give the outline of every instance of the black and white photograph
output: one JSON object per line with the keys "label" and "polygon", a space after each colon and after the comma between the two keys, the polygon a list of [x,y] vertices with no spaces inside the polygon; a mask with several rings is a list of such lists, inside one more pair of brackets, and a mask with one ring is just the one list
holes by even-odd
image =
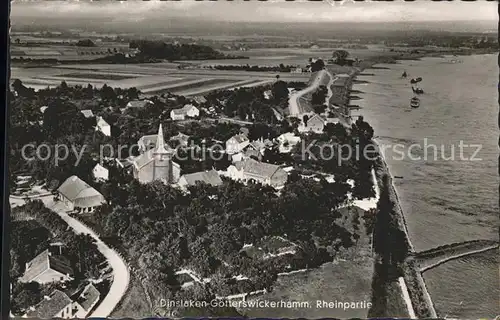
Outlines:
{"label": "black and white photograph", "polygon": [[8,219],[8,243],[1,263],[8,265],[10,318],[62,319],[85,318],[319,318],[494,319],[500,317],[499,200],[499,5],[497,1],[284,1],[211,1],[15,0],[10,3],[8,103],[5,208]]}

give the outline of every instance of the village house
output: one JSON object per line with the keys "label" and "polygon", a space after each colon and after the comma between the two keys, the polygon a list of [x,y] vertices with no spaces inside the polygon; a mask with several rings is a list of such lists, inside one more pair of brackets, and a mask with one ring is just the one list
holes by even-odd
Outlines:
{"label": "village house", "polygon": [[195,102],[199,105],[203,104],[207,102],[207,99],[203,96],[194,96],[193,98],[194,102]]}
{"label": "village house", "polygon": [[73,301],[73,318],[85,318],[97,303],[100,298],[100,293],[95,287],[92,283],[91,283],[86,286],[74,296]]}
{"label": "village house", "polygon": [[326,121],[320,115],[316,114],[315,114],[308,119],[303,129],[303,131],[305,131],[317,133],[322,133],[324,129]]}
{"label": "village house", "polygon": [[93,176],[96,181],[107,181],[109,178],[109,170],[105,167],[103,166],[99,163],[97,163],[94,167],[92,171]]}
{"label": "village house", "polygon": [[296,145],[301,141],[300,137],[291,132],[287,132],[277,137],[276,141],[277,140],[279,144],[278,149],[280,153],[289,153],[293,148]]}
{"label": "village house", "polygon": [[241,161],[252,157],[257,159],[260,161],[264,155],[266,149],[272,148],[273,144],[269,139],[265,139],[265,141],[262,137],[257,140],[250,142],[244,149],[244,151],[236,154],[233,154],[232,157],[233,162]]}
{"label": "village house", "polygon": [[180,146],[184,147],[188,146],[189,136],[180,132],[177,135],[173,136],[168,140],[170,141],[177,142]]}
{"label": "village house", "polygon": [[148,183],[156,180],[160,180],[168,184],[176,183],[179,179],[181,170],[179,164],[175,163],[172,159],[176,151],[166,145],[163,136],[162,124],[160,124],[155,147],[132,159],[133,167],[133,172],[134,178],[138,180],[142,183]]}
{"label": "village house", "polygon": [[103,118],[99,116],[97,119],[97,123],[95,129],[96,131],[100,131],[102,133],[107,136],[111,136],[111,127]]}
{"label": "village house", "polygon": [[104,197],[104,196],[95,189],[76,176],[71,176],[56,190],[60,198],[69,210],[74,210],[81,213],[88,212],[93,212],[98,207],[107,202]]}
{"label": "village house", "polygon": [[122,113],[129,109],[143,109],[147,107],[148,106],[153,105],[153,102],[149,100],[145,99],[141,99],[143,100],[133,100],[127,103],[127,105],[123,108],[120,109]]}
{"label": "village house", "polygon": [[49,296],[45,296],[43,300],[38,304],[30,309],[23,317],[24,318],[51,319],[55,318],[59,318],[68,319],[73,318],[73,303],[71,299],[63,292],[56,289]]}
{"label": "village house", "polygon": [[84,115],[85,118],[90,118],[94,117],[94,115],[92,111],[93,110],[87,109],[79,111]]}
{"label": "village house", "polygon": [[238,162],[228,167],[227,174],[234,180],[248,181],[253,180],[260,183],[278,188],[283,186],[287,182],[288,175],[280,166],[272,164],[260,162],[253,159],[246,159],[246,160]]}
{"label": "village house", "polygon": [[195,105],[189,104],[185,104],[183,108],[177,109],[173,109],[170,114],[170,117],[174,120],[185,120],[187,116],[188,117],[193,118],[199,116],[199,109],[194,106]]}
{"label": "village house", "polygon": [[40,284],[45,284],[55,282],[62,282],[72,280],[73,271],[68,260],[60,255],[55,256],[47,249],[26,264],[26,269],[23,275],[18,281],[26,283],[29,282],[36,282]]}
{"label": "village house", "polygon": [[246,134],[241,133],[236,135],[235,135],[226,141],[226,153],[231,154],[235,154],[243,151],[250,143],[250,142]]}
{"label": "village house", "polygon": [[270,90],[265,90],[263,94],[265,99],[268,100],[270,100],[272,97],[272,91]]}
{"label": "village house", "polygon": [[178,184],[181,188],[186,188],[189,186],[193,186],[197,183],[204,183],[209,185],[216,186],[222,185],[223,182],[220,177],[217,171],[213,170],[198,172],[189,174],[185,174],[180,177]]}

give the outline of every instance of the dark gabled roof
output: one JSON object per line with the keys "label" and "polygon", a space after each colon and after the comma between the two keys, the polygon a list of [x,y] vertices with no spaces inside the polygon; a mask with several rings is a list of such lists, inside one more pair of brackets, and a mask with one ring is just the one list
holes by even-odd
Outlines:
{"label": "dark gabled roof", "polygon": [[68,261],[64,257],[60,256],[55,256],[50,253],[48,249],[41,253],[28,263],[27,268],[21,280],[21,281],[25,282],[29,282],[31,281],[44,272],[49,269],[51,269],[65,275],[67,274],[72,275],[73,271]]}
{"label": "dark gabled roof", "polygon": [[76,199],[80,194],[88,190],[89,193],[99,193],[93,188],[78,177],[74,175],[65,180],[58,189],[58,192],[62,194],[67,198],[72,201]]}
{"label": "dark gabled roof", "polygon": [[186,174],[182,176],[186,181],[189,185],[196,185],[197,182],[203,182],[214,186],[218,186],[222,184],[223,182],[220,177],[216,170],[209,170],[211,171],[195,172],[197,173]]}
{"label": "dark gabled roof", "polygon": [[242,161],[235,164],[236,168],[239,170],[243,169],[244,173],[252,174],[258,176],[265,178],[269,178],[273,176],[280,168],[280,166],[272,164],[257,161],[253,159],[248,159],[243,161]]}
{"label": "dark gabled roof", "polygon": [[69,200],[75,203],[76,206],[84,207],[91,206],[97,206],[105,202],[104,196],[95,189],[76,176],[71,176],[56,190]]}
{"label": "dark gabled roof", "polygon": [[48,298],[45,298],[36,306],[34,311],[30,311],[25,315],[30,318],[50,319],[54,317],[62,310],[67,306],[73,303],[71,300],[66,294],[59,290],[54,290]]}
{"label": "dark gabled roof", "polygon": [[80,296],[77,298],[77,302],[87,311],[98,301],[100,297],[100,293],[95,287],[93,284],[88,284],[84,289]]}
{"label": "dark gabled roof", "polygon": [[314,115],[308,119],[307,123],[308,127],[310,123],[320,123],[324,125],[326,121],[320,115],[316,114]]}

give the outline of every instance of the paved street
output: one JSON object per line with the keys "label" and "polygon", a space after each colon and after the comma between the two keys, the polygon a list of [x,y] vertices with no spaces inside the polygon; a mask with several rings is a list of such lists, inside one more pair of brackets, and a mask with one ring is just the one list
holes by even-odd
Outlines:
{"label": "paved street", "polygon": [[[97,246],[99,250],[104,256],[109,264],[112,268],[113,276],[113,280],[109,292],[101,303],[89,317],[107,318],[122,298],[126,291],[130,278],[128,267],[120,256],[116,252],[116,251],[107,246],[96,234],[85,225],[77,220],[69,216],[66,211],[67,210],[63,203],[58,201],[54,201],[52,195],[48,196],[39,197],[44,203],[46,207],[54,211],[77,233],[81,233],[90,234],[96,241]],[[13,208],[23,204],[24,200],[22,199],[10,197],[10,203]]]}

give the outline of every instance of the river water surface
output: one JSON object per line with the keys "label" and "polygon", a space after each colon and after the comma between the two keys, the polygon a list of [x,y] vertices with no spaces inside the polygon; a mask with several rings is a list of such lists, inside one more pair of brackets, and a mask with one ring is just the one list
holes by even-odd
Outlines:
{"label": "river water surface", "polygon": [[[417,252],[445,244],[477,239],[498,239],[498,138],[498,113],[497,94],[498,74],[497,55],[476,55],[469,56],[438,58],[425,58],[419,61],[403,61],[399,64],[379,65],[390,69],[367,69],[372,76],[359,76],[357,80],[364,80],[370,83],[354,84],[353,89],[363,91],[357,95],[363,99],[351,102],[362,107],[360,112],[373,127],[378,140],[386,149],[384,154],[392,175],[404,177],[394,180],[406,219],[411,240]],[[451,261],[424,273],[424,277],[439,316],[463,318],[492,318],[500,314],[499,298],[500,291],[498,251],[494,250]],[[409,101],[413,95],[409,80],[400,78],[404,70],[412,77],[422,77],[423,81],[418,84],[426,93],[420,96],[421,102],[419,109],[410,108]]]}

